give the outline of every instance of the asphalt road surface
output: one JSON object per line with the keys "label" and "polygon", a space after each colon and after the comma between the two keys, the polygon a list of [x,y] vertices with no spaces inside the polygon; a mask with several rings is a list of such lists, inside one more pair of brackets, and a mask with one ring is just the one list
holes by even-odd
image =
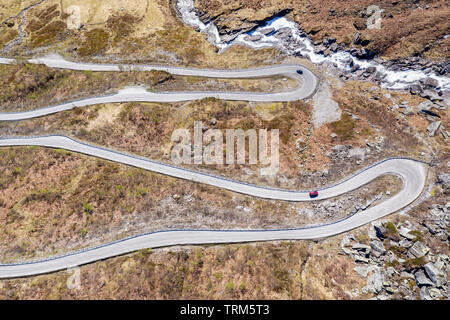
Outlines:
{"label": "asphalt road surface", "polygon": [[[403,186],[400,192],[377,205],[342,220],[332,223],[313,227],[281,230],[172,230],[162,231],[141,235],[100,246],[60,256],[53,257],[45,260],[5,265],[0,265],[0,278],[19,277],[52,272],[139,250],[145,248],[177,245],[223,243],[297,239],[313,239],[331,236],[348,231],[395,212],[413,202],[421,193],[426,183],[427,165],[414,160],[397,158],[399,159],[388,159],[372,166],[332,186],[320,189],[318,200],[337,196],[354,190],[385,174],[393,174],[399,176],[403,182]],[[201,183],[261,198],[295,201],[310,201],[308,191],[297,191],[283,190],[252,185],[203,173],[185,169],[79,142],[63,136],[48,136],[42,137],[8,138],[0,139],[0,146],[38,146],[63,149],[88,155],[120,163],[171,176]]]}
{"label": "asphalt road surface", "polygon": [[[395,212],[413,202],[421,193],[426,183],[427,167],[424,163],[409,159],[394,158],[386,160],[369,167],[336,184],[319,190],[318,200],[335,197],[354,190],[385,174],[393,174],[399,176],[404,183],[400,192],[377,205],[344,219],[327,224],[304,228],[273,230],[166,230],[136,236],[100,246],[46,259],[21,263],[0,265],[0,278],[12,278],[52,272],[81,265],[146,248],[176,245],[222,243],[280,240],[313,239],[331,236],[348,231]],[[27,60],[31,63],[41,63],[51,67],[78,70],[103,71],[145,70],[161,70],[180,75],[221,78],[249,78],[266,77],[280,74],[297,79],[300,85],[294,91],[278,93],[189,92],[151,93],[139,88],[128,88],[115,95],[90,98],[35,110],[15,113],[0,113],[0,121],[15,121],[39,117],[73,108],[103,103],[136,101],[167,102],[185,101],[210,97],[216,97],[221,99],[264,102],[275,101],[288,101],[308,98],[314,94],[318,84],[318,79],[309,69],[296,65],[282,65],[252,69],[236,70],[214,70],[142,65],[132,66],[121,66],[109,64],[90,64],[65,61],[60,56],[51,56],[43,58]],[[174,166],[84,143],[62,136],[46,136],[44,137],[24,137],[0,138],[0,147],[17,146],[37,146],[63,149],[136,167],[174,177],[206,184],[220,188],[260,198],[293,201],[311,201],[308,191],[298,191],[284,190],[253,185]],[[9,64],[16,63],[14,59],[0,58],[0,64]],[[302,75],[298,74],[296,70],[302,70]]]}
{"label": "asphalt road surface", "polygon": [[[156,93],[147,91],[143,88],[133,87],[121,90],[116,94],[112,95],[88,98],[29,111],[0,113],[0,121],[15,121],[29,119],[44,116],[78,107],[108,103],[133,102],[158,102],[165,103],[196,100],[211,97],[227,100],[262,102],[276,102],[301,100],[312,96],[317,88],[318,80],[314,73],[304,66],[292,64],[286,64],[250,69],[224,70],[198,69],[151,65],[124,65],[79,63],[67,61],[58,56],[52,56],[44,58],[27,60],[29,63],[44,64],[50,67],[77,70],[102,71],[113,71],[136,70],[140,71],[161,70],[177,75],[229,79],[257,78],[281,75],[295,79],[299,84],[294,90],[285,92],[273,93],[229,92],[210,91],[204,92],[162,92]],[[15,63],[15,59],[0,58],[0,64],[10,64]],[[296,70],[301,70],[303,74],[298,74]]]}

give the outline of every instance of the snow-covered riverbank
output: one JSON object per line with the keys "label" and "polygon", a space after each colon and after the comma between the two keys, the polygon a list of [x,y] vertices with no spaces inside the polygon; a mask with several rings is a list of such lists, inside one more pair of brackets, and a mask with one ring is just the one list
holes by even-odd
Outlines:
{"label": "snow-covered riverbank", "polygon": [[392,89],[406,89],[415,83],[422,79],[429,78],[435,79],[438,83],[438,87],[442,90],[450,90],[450,78],[431,73],[427,73],[423,70],[414,70],[396,71],[389,69],[373,60],[365,60],[356,58],[348,52],[340,50],[331,53],[326,56],[320,53],[316,53],[314,46],[309,38],[304,34],[296,23],[282,16],[273,18],[249,32],[241,34],[230,42],[223,42],[220,37],[217,27],[211,22],[206,25],[200,20],[193,6],[193,0],[177,0],[177,8],[184,22],[188,25],[193,27],[200,32],[207,34],[208,40],[215,44],[222,52],[234,44],[243,44],[254,48],[277,47],[286,53],[308,57],[314,64],[329,63],[344,71],[350,71],[353,65],[358,65],[360,69],[375,68],[382,87]]}

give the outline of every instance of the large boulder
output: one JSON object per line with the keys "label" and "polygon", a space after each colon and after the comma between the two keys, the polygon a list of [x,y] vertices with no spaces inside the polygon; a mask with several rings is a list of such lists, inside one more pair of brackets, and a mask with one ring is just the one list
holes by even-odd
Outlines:
{"label": "large boulder", "polygon": [[368,274],[368,268],[365,266],[356,266],[354,269],[355,272],[359,275],[364,278],[366,278]]}
{"label": "large boulder", "polygon": [[416,241],[413,246],[409,249],[409,253],[415,257],[418,258],[425,256],[429,251],[429,248],[421,242],[420,241]]}
{"label": "large boulder", "polygon": [[436,122],[432,122],[427,128],[428,135],[431,137],[435,136],[435,135],[437,131],[440,127],[441,125],[441,121],[434,121]]}
{"label": "large boulder", "polygon": [[371,241],[370,245],[373,251],[372,250],[374,256],[379,257],[386,252],[386,250],[382,242],[378,240],[375,240]]}
{"label": "large boulder", "polygon": [[431,280],[435,285],[440,285],[442,281],[441,282],[441,278],[445,276],[432,262],[428,262],[428,263],[424,265],[424,268],[426,273]]}
{"label": "large boulder", "polygon": [[371,274],[368,278],[368,280],[366,288],[371,291],[377,294],[378,293],[383,289],[383,283],[385,280],[385,275],[379,270],[377,270]]}
{"label": "large boulder", "polygon": [[415,278],[416,282],[419,287],[426,286],[433,286],[433,282],[426,276],[423,270],[420,270],[415,273]]}
{"label": "large boulder", "polygon": [[415,236],[410,233],[411,230],[407,228],[403,227],[400,227],[398,231],[401,236],[409,240],[414,240],[415,238]]}

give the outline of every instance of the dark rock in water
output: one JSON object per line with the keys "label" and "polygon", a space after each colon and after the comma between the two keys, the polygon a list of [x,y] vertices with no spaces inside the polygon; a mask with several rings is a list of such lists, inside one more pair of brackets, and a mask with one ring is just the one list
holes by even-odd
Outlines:
{"label": "dark rock in water", "polygon": [[367,59],[365,60],[372,59],[375,55],[375,53],[371,51],[364,48],[363,48],[359,50],[355,50],[357,51],[353,53],[351,51],[351,55],[352,54],[358,58],[361,59]]}
{"label": "dark rock in water", "polygon": [[333,43],[330,47],[330,49],[332,52],[336,52],[338,49],[338,45],[335,43]]}
{"label": "dark rock in water", "polygon": [[384,60],[382,58],[378,57],[374,57],[373,61],[377,63],[378,64],[383,64],[384,62]]}
{"label": "dark rock in water", "polygon": [[324,52],[324,48],[321,46],[317,47],[314,48],[314,53],[317,54],[323,54]]}
{"label": "dark rock in water", "polygon": [[430,89],[435,88],[439,86],[439,82],[435,79],[431,78],[427,78],[425,79],[420,81],[423,85],[425,89]]}
{"label": "dark rock in water", "polygon": [[375,68],[377,67],[369,67],[367,68],[366,68],[365,72],[369,74],[371,74],[375,73],[377,69]]}
{"label": "dark rock in water", "polygon": [[258,41],[262,39],[262,35],[255,34],[257,35],[247,35],[244,39],[244,40],[249,41],[254,41],[252,42]]}
{"label": "dark rock in water", "polygon": [[225,35],[221,35],[221,40],[224,42],[230,42],[234,40],[239,34],[223,34]]}
{"label": "dark rock in water", "polygon": [[352,58],[348,58],[343,61],[345,65],[350,66],[348,67],[352,68],[354,64],[354,62]]}
{"label": "dark rock in water", "polygon": [[441,68],[440,67],[439,74],[442,75],[446,75],[448,72],[448,66],[446,66]]}
{"label": "dark rock in water", "polygon": [[358,64],[354,64],[351,69],[351,72],[357,72],[355,71],[359,70],[360,66]]}
{"label": "dark rock in water", "polygon": [[270,34],[275,32],[275,29],[271,27],[269,28],[265,28],[260,30],[260,34],[261,32],[262,34],[267,36],[270,35]]}
{"label": "dark rock in water", "polygon": [[384,80],[387,76],[386,74],[377,73],[375,77],[375,80],[380,82],[380,81]]}
{"label": "dark rock in water", "polygon": [[414,84],[410,86],[410,93],[413,94],[419,94],[423,92],[423,88],[418,84]]}
{"label": "dark rock in water", "polygon": [[281,28],[277,31],[274,34],[274,36],[282,40],[290,40],[288,39],[292,38],[292,32],[290,28],[288,27],[285,27]]}
{"label": "dark rock in water", "polygon": [[278,35],[283,34],[291,34],[292,31],[291,30],[289,27],[282,27],[284,28],[279,28],[281,29],[277,30],[276,34]]}

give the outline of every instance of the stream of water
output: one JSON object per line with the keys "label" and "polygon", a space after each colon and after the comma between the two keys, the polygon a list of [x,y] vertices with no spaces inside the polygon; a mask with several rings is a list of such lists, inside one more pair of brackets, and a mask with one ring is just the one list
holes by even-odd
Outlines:
{"label": "stream of water", "polygon": [[[371,67],[375,67],[381,81],[381,86],[390,89],[407,89],[411,84],[415,83],[424,78],[432,78],[438,81],[441,90],[450,90],[450,78],[445,76],[439,76],[431,72],[427,74],[422,70],[415,70],[397,71],[391,70],[373,60],[365,60],[359,59],[353,56],[348,52],[339,50],[327,56],[320,54],[314,52],[314,47],[310,39],[304,34],[296,23],[283,16],[279,16],[267,21],[249,32],[241,34],[232,41],[228,42],[223,42],[220,37],[217,27],[212,22],[205,24],[199,19],[198,15],[193,6],[193,0],[178,0],[177,7],[181,15],[184,22],[195,29],[208,35],[208,40],[218,47],[222,52],[232,45],[237,44],[243,44],[254,48],[275,47],[279,48],[283,51],[292,54],[299,54],[309,58],[314,64],[330,63],[342,70],[346,71],[350,71],[350,60],[359,65],[361,69]],[[288,27],[292,36],[287,38],[281,38],[276,35],[280,31],[287,30]],[[260,39],[255,41],[249,40],[249,35]],[[268,28],[274,28],[273,32],[265,34]]]}

